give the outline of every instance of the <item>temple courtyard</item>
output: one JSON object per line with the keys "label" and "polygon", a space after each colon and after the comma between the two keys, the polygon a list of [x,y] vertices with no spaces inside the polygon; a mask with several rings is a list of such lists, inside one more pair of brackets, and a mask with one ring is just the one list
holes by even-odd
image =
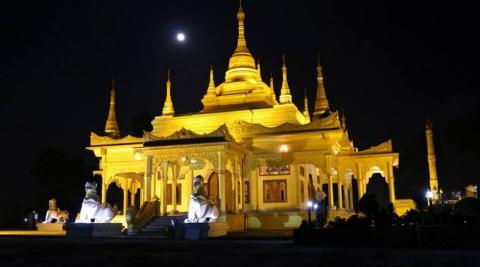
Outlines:
{"label": "temple courtyard", "polygon": [[164,266],[320,266],[396,266],[400,267],[409,266],[480,266],[479,251],[472,249],[424,249],[377,247],[336,247],[296,246],[290,239],[286,238],[255,240],[225,240],[191,241],[177,241],[157,239],[126,238],[106,239],[75,239],[36,237],[0,237],[0,266],[126,266],[135,265],[139,266],[146,263],[153,263]]}

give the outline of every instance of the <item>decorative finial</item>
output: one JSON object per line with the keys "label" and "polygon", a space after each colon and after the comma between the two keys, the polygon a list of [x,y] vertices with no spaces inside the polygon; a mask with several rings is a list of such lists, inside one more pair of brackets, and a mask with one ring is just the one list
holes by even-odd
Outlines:
{"label": "decorative finial", "polygon": [[304,89],[304,109],[303,114],[306,120],[306,123],[310,123],[310,117],[308,103],[307,91],[308,90]]}
{"label": "decorative finial", "polygon": [[280,98],[280,102],[281,104],[292,103],[292,96],[291,96],[289,87],[287,79],[287,69],[285,61],[285,54],[283,54],[282,60],[283,58],[282,75],[282,84]]}
{"label": "decorative finial", "polygon": [[271,91],[270,93],[271,97],[274,101],[274,104],[277,105],[279,104],[277,100],[275,91],[274,87],[274,83],[273,76],[271,73],[270,78],[270,87]]}
{"label": "decorative finial", "polygon": [[210,95],[215,95],[215,91],[216,87],[214,81],[214,76],[213,65],[210,65],[210,73],[209,84],[207,90],[207,94]]}
{"label": "decorative finial", "polygon": [[261,70],[260,59],[258,59],[257,68],[257,69],[259,76],[259,80],[262,81]]}
{"label": "decorative finial", "polygon": [[171,87],[170,76],[170,72],[171,71],[167,70],[167,74],[166,91],[166,97],[162,111],[162,115],[167,116],[173,116],[174,112],[173,103],[171,99]]}
{"label": "decorative finial", "polygon": [[111,91],[109,111],[107,119],[105,126],[105,134],[113,138],[117,138],[120,137],[120,134],[116,117],[116,111],[115,107],[116,103],[115,96],[115,81],[112,77],[112,86]]}
{"label": "decorative finial", "polygon": [[329,103],[327,98],[325,89],[324,84],[324,80],[322,68],[320,62],[320,53],[318,53],[317,56],[317,90],[315,103],[315,107],[314,116],[317,117],[321,117],[325,114],[329,114],[330,112]]}

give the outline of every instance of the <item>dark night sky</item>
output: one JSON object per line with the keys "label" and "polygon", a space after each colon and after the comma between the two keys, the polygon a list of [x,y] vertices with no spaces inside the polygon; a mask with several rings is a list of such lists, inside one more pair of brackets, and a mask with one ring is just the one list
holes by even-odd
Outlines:
{"label": "dark night sky", "polygon": [[[450,190],[478,180],[475,168],[479,162],[477,150],[478,96],[478,17],[475,8],[459,1],[343,1],[327,0],[261,1],[245,0],[247,44],[254,57],[261,60],[264,81],[273,73],[277,90],[281,87],[281,54],[286,53],[290,87],[296,104],[303,109],[303,90],[307,88],[311,109],[314,105],[316,52],[320,52],[326,78],[326,89],[332,110],[345,110],[350,137],[362,150],[392,137],[395,150],[401,153],[400,169],[396,172],[399,197],[419,195],[427,183],[427,166],[424,139],[424,123],[428,113],[435,124],[440,181]],[[0,85],[3,152],[1,156],[3,185],[0,190],[8,195],[27,199],[31,191],[29,169],[32,155],[44,145],[58,145],[74,156],[92,157],[83,148],[89,144],[89,131],[102,132],[107,114],[111,76],[117,79],[117,114],[121,133],[126,134],[130,132],[132,118],[142,111],[160,115],[165,93],[166,70],[170,68],[172,75],[172,96],[177,114],[198,111],[201,107],[200,100],[208,85],[208,71],[211,63],[214,67],[216,84],[220,83],[235,45],[237,0],[200,1],[59,1],[19,1],[4,2],[1,10],[1,60]],[[188,39],[184,44],[175,43],[174,34],[179,30],[185,31]]]}

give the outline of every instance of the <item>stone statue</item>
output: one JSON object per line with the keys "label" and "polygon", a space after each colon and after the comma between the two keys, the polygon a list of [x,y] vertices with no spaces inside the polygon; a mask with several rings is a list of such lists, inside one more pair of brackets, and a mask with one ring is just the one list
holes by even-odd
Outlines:
{"label": "stone statue", "polygon": [[193,192],[190,201],[189,206],[188,217],[185,221],[185,223],[201,223],[208,222],[210,223],[215,222],[219,215],[218,209],[217,208],[213,201],[208,198],[204,191],[203,186],[203,176],[199,175],[193,178]]}
{"label": "stone statue", "polygon": [[54,198],[49,200],[49,208],[46,214],[45,220],[44,223],[65,223],[67,222],[69,217],[69,213],[66,211],[59,210],[61,209],[57,207],[56,199]]}
{"label": "stone statue", "polygon": [[80,213],[78,217],[75,222],[78,223],[109,223],[115,215],[116,210],[115,212],[112,208],[108,203],[100,203],[99,198],[96,191],[97,185],[95,182],[86,182],[85,187],[86,195],[83,201]]}

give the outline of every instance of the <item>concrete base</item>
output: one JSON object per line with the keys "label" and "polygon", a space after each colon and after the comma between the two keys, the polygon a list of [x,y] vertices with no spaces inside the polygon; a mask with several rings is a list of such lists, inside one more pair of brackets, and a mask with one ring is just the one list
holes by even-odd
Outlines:
{"label": "concrete base", "polygon": [[106,237],[115,237],[121,235],[121,231],[123,227],[121,223],[71,223],[66,225],[67,238],[83,238]]}
{"label": "concrete base", "polygon": [[64,227],[64,224],[60,223],[37,223],[36,226],[38,231],[63,231]]}
{"label": "concrete base", "polygon": [[228,229],[230,228],[228,224],[226,223],[218,222],[214,222],[216,223],[209,223],[208,226],[209,226],[208,233],[208,237],[215,237],[226,236],[227,234]]}
{"label": "concrete base", "polygon": [[208,238],[209,228],[209,224],[207,223],[185,223],[184,226],[184,239],[187,240],[205,240]]}

